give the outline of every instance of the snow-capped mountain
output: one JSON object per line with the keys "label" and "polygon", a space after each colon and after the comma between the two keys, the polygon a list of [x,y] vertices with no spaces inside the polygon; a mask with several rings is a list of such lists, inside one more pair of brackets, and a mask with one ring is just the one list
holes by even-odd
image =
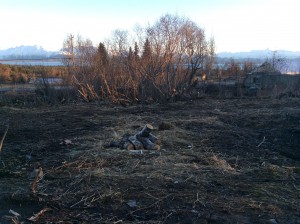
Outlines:
{"label": "snow-capped mountain", "polygon": [[[233,58],[237,59],[246,58],[269,58],[273,56],[274,53],[275,52],[268,49],[264,50],[255,50],[247,52],[233,52],[235,53],[229,52],[223,52],[217,53],[217,57],[222,58]],[[287,58],[291,59],[294,58],[298,58],[300,57],[300,53],[299,51],[295,51],[277,50],[279,51],[275,51],[278,56]]]}
{"label": "snow-capped mountain", "polygon": [[60,55],[61,54],[57,51],[48,51],[43,48],[43,47],[35,45],[33,46],[26,46],[22,45],[17,47],[11,48],[4,50],[0,50],[0,58],[4,59],[8,59],[24,58],[28,59],[33,58],[43,58],[56,57]]}
{"label": "snow-capped mountain", "polygon": [[[66,54],[63,50],[59,51],[46,51],[43,47],[36,45],[30,46],[26,46],[22,45],[17,47],[11,48],[4,50],[0,50],[0,59],[25,59],[48,58],[59,58]],[[251,59],[259,59],[272,58],[274,51],[267,49],[265,50],[256,50],[245,52],[223,52],[217,53],[217,57],[227,59],[225,58],[243,59],[247,58]],[[276,52],[277,56],[284,57],[288,59],[300,58],[300,51],[294,51],[278,50]]]}

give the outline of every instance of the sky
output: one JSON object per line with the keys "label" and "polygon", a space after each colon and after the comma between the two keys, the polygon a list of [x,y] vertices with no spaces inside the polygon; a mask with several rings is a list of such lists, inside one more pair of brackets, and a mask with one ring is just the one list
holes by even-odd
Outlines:
{"label": "sky", "polygon": [[68,34],[80,35],[91,40],[95,46],[111,36],[113,30],[119,29],[132,31],[137,24],[143,27],[153,23],[166,13],[186,17],[204,29],[207,37],[215,39],[217,52],[236,52],[267,49],[274,50],[281,50],[300,51],[300,27],[299,0],[0,0],[0,22],[1,26],[0,37],[0,50],[23,45],[38,45],[47,50],[60,50],[64,40]]}

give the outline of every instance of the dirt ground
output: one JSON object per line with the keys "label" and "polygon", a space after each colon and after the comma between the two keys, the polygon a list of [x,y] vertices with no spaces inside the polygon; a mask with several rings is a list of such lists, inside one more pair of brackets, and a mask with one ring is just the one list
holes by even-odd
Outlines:
{"label": "dirt ground", "polygon": [[[7,123],[9,128],[2,147],[0,169],[0,223],[185,223],[300,223],[300,98],[285,98],[283,99],[206,99],[168,104],[138,105],[125,107],[100,103],[87,103],[36,107],[0,106],[0,137],[5,133]],[[160,138],[162,143],[160,151],[131,151],[107,146],[110,141],[121,139],[124,134],[136,134],[147,122],[155,127],[153,134]],[[30,178],[30,174],[38,161],[41,165],[44,175],[40,181]]]}

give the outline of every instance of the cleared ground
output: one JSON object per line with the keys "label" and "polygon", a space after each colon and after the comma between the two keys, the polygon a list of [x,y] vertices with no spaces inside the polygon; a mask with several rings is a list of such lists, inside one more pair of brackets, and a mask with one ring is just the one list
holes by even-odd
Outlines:
{"label": "cleared ground", "polygon": [[[0,136],[4,132],[8,123],[9,129],[3,144],[1,157],[3,162],[0,166],[0,223],[9,223],[21,221],[29,222],[30,218],[37,223],[207,223],[300,223],[300,98],[286,98],[284,99],[229,99],[225,100],[207,99],[163,105],[140,105],[125,107],[97,103],[26,108],[11,106],[0,106]],[[159,151],[129,151],[105,146],[111,141],[121,139],[124,134],[133,134],[140,130],[146,123],[150,123],[156,128],[153,133],[161,139],[163,148]],[[42,180],[36,183],[29,176],[36,162],[40,163],[45,174]],[[10,209],[22,216],[17,216],[9,212]]]}

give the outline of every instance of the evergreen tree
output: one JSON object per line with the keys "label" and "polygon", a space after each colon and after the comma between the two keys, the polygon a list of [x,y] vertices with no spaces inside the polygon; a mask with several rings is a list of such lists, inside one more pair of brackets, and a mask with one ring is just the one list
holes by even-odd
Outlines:
{"label": "evergreen tree", "polygon": [[144,63],[150,63],[152,53],[151,48],[151,47],[148,37],[145,42],[143,47],[143,51],[142,58]]}
{"label": "evergreen tree", "polygon": [[134,57],[136,61],[139,59],[139,48],[137,42],[135,42],[134,49]]}
{"label": "evergreen tree", "polygon": [[128,60],[130,64],[132,62],[134,58],[134,54],[131,47],[129,47],[128,56]]}
{"label": "evergreen tree", "polygon": [[99,61],[101,65],[102,66],[106,66],[108,63],[108,59],[109,59],[107,51],[104,44],[101,42],[100,42],[98,47],[98,51]]}

